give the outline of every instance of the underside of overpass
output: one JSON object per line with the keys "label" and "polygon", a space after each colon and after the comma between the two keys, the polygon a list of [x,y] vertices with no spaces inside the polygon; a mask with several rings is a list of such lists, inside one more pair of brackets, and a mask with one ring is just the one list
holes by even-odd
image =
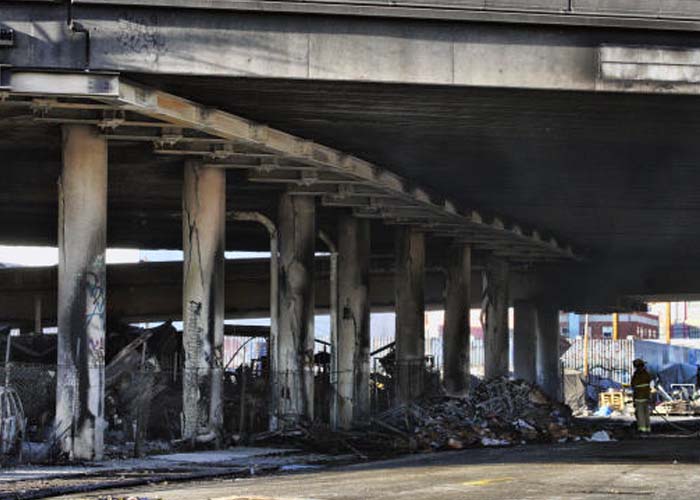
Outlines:
{"label": "underside of overpass", "polygon": [[[0,192],[0,239],[1,243],[59,246],[58,269],[1,271],[0,321],[24,326],[44,301],[41,320],[58,323],[59,385],[56,422],[75,430],[61,445],[72,458],[100,457],[104,359],[105,313],[131,321],[183,319],[183,439],[219,435],[224,318],[270,314],[271,428],[313,420],[313,312],[330,310],[334,373],[351,373],[334,381],[339,396],[333,401],[332,423],[344,428],[368,417],[368,311],[396,309],[396,403],[410,402],[425,390],[422,377],[412,375],[424,364],[424,308],[445,307],[445,385],[457,395],[466,390],[467,309],[476,304],[484,310],[486,377],[508,375],[508,306],[524,316],[522,334],[538,353],[518,375],[538,383],[554,398],[559,393],[557,310],[616,311],[640,308],[647,297],[679,297],[699,293],[695,260],[700,237],[693,220],[700,207],[697,184],[700,59],[694,17],[652,20],[596,13],[578,2],[567,26],[559,12],[531,12],[521,24],[504,19],[438,20],[441,10],[435,7],[422,18],[402,13],[381,15],[367,6],[364,14],[263,12],[218,3],[202,10],[184,2],[9,2],[0,11],[0,160],[3,174]],[[184,265],[105,266],[105,247],[184,250]],[[270,260],[224,262],[225,250],[272,251]]]}

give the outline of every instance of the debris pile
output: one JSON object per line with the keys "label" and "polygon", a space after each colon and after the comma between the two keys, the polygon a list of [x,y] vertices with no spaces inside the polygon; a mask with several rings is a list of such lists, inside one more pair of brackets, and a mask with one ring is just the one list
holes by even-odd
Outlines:
{"label": "debris pile", "polygon": [[570,431],[570,410],[564,405],[551,401],[537,387],[524,382],[501,378],[477,384],[464,398],[444,398],[400,406],[376,416],[372,423],[388,432],[407,438],[411,449],[422,450],[460,449],[471,446],[497,446],[536,441],[544,442],[563,441],[573,436]]}
{"label": "debris pile", "polygon": [[443,396],[396,407],[374,416],[367,426],[350,431],[331,431],[327,426],[316,423],[310,427],[297,427],[280,431],[258,434],[251,439],[257,444],[293,445],[327,453],[350,454],[360,458],[389,456],[407,452],[458,449],[477,446],[502,446],[532,442],[563,442],[569,439],[578,440],[591,434],[586,428],[580,431],[571,425],[571,410],[565,405],[552,401],[536,387],[523,381],[516,381],[500,378],[484,382],[474,380],[468,396],[457,398]]}

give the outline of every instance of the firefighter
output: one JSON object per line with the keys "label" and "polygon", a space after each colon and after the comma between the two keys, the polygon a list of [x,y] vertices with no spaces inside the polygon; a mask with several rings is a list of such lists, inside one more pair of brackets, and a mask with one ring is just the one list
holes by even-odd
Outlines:
{"label": "firefighter", "polygon": [[651,432],[650,419],[651,376],[646,369],[645,362],[641,359],[634,359],[633,364],[635,369],[631,381],[637,426],[638,432],[646,434]]}

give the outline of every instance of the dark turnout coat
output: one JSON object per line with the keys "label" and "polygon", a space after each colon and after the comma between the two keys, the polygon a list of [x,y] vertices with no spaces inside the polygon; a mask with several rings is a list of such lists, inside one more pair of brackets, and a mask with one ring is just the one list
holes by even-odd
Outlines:
{"label": "dark turnout coat", "polygon": [[631,384],[633,391],[634,401],[649,401],[651,394],[651,390],[650,383],[652,379],[651,376],[645,368],[637,368],[632,377]]}

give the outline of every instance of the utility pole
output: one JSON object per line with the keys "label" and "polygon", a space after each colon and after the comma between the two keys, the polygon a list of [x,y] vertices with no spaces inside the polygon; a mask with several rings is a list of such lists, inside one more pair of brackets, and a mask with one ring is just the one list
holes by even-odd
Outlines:
{"label": "utility pole", "polygon": [[666,319],[665,317],[666,327],[665,329],[666,333],[666,344],[670,344],[671,342],[672,325],[671,320],[671,303],[667,301],[666,306]]}

